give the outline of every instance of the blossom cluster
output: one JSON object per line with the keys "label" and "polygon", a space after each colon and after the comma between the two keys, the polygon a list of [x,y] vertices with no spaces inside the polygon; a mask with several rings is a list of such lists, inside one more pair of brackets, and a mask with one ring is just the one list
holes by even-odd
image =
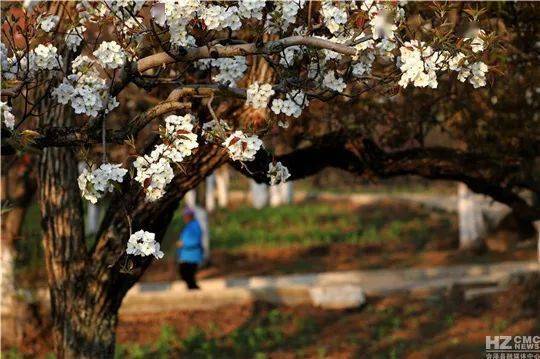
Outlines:
{"label": "blossom cluster", "polygon": [[334,6],[332,0],[322,0],[322,7],[321,11],[324,18],[325,25],[329,29],[331,33],[335,33],[342,29],[343,25],[347,22],[348,16],[346,11],[337,6]]}
{"label": "blossom cluster", "polygon": [[464,82],[468,80],[470,84],[472,84],[474,88],[482,87],[486,85],[486,74],[489,70],[487,65],[483,62],[479,61],[469,64],[469,61],[465,59],[465,55],[462,53],[460,53],[448,61],[450,70],[457,71],[458,75],[457,77],[459,81]]}
{"label": "blossom cluster", "polygon": [[101,110],[108,112],[118,105],[116,99],[108,95],[108,90],[107,81],[101,77],[94,65],[94,61],[85,55],[80,55],[72,62],[72,74],[63,79],[63,81],[57,88],[53,90],[52,95],[62,104],[68,104],[71,100],[71,105],[75,113],[80,114],[85,114],[92,117],[96,117]]}
{"label": "blossom cluster", "polygon": [[230,86],[235,86],[237,81],[243,77],[244,73],[247,69],[247,65],[246,58],[241,56],[236,56],[232,58],[205,59],[197,61],[196,66],[204,70],[209,69],[212,67],[218,68],[219,72],[212,76],[212,80]]}
{"label": "blossom cluster", "polygon": [[285,99],[281,99],[277,98],[272,101],[271,109],[275,114],[279,115],[280,113],[297,118],[301,115],[303,109],[308,105],[308,101],[305,93],[301,90],[293,90],[285,95]]}
{"label": "blossom cluster", "polygon": [[63,58],[58,53],[58,49],[51,44],[40,44],[35,48],[30,51],[19,58],[15,54],[8,58],[7,49],[3,43],[0,47],[1,52],[2,78],[8,80],[12,80],[18,77],[21,78],[33,78],[38,71],[54,70],[59,69]]}
{"label": "blossom cluster", "polygon": [[270,180],[270,185],[276,185],[281,183],[285,183],[290,176],[290,174],[288,168],[284,166],[281,162],[277,162],[275,165],[272,163],[269,164],[269,168],[267,174],[267,175]]}
{"label": "blossom cluster", "polygon": [[84,198],[94,204],[108,192],[112,192],[114,189],[114,183],[122,183],[124,175],[127,173],[127,169],[121,168],[120,164],[103,163],[100,167],[94,170],[90,170],[84,168],[78,178],[78,185]]}
{"label": "blossom cluster", "polygon": [[399,60],[399,68],[403,72],[398,85],[405,87],[410,83],[418,87],[427,87],[436,88],[438,84],[437,81],[437,71],[447,69],[458,72],[458,80],[462,82],[468,81],[475,88],[486,86],[486,74],[488,71],[488,66],[479,60],[471,64],[466,55],[460,52],[454,56],[450,56],[448,52],[435,51],[429,46],[422,42],[414,40],[405,43],[400,49],[401,56]]}
{"label": "blossom cluster", "polygon": [[263,10],[266,4],[266,0],[240,0],[239,3],[238,11],[241,17],[246,19],[250,19],[250,18],[258,20],[262,20]]}
{"label": "blossom cluster", "polygon": [[81,44],[83,40],[83,35],[86,30],[86,26],[78,26],[73,28],[72,28],[67,31],[65,37],[65,42],[68,48],[72,51],[76,51]]}
{"label": "blossom cluster", "polygon": [[59,16],[55,15],[51,15],[51,16],[42,17],[40,20],[39,25],[42,30],[46,32],[49,32],[53,30],[57,25],[59,21]]}
{"label": "blossom cluster", "polygon": [[291,46],[284,49],[280,57],[280,65],[286,67],[291,67],[295,62],[296,58],[300,57],[303,53],[303,47],[299,46]]}
{"label": "blossom cluster", "polygon": [[424,43],[414,40],[405,43],[400,49],[401,54],[399,67],[402,72],[401,78],[399,82],[399,86],[406,87],[410,83],[417,87],[424,87],[428,86],[432,88],[436,88],[438,84],[436,70],[440,69],[442,57],[440,53],[435,53],[433,49]]}
{"label": "blossom cluster", "polygon": [[103,41],[97,50],[93,52],[93,54],[105,68],[115,69],[123,66],[126,60],[126,56],[122,48],[119,44],[114,41],[109,41],[111,42]]}
{"label": "blossom cluster", "polygon": [[55,70],[60,68],[60,64],[62,61],[62,56],[58,54],[58,49],[51,44],[40,44],[35,48],[30,51],[19,58],[14,53],[12,57],[7,57],[7,50],[3,43],[1,47],[2,67],[2,76],[4,79],[11,80],[17,78],[25,78],[23,77],[33,78],[38,71]]}
{"label": "blossom cluster", "polygon": [[[223,29],[237,30],[241,28],[243,20],[256,19],[262,21],[263,9],[267,3],[263,0],[239,0],[237,6],[226,6],[216,5],[210,2],[199,0],[171,1],[162,1],[153,4],[151,12],[155,22],[161,26],[168,26],[171,35],[170,40],[172,45],[186,47],[191,47],[195,46],[195,38],[190,34],[191,28],[197,20],[202,20],[207,30],[225,30]],[[285,5],[289,8],[291,5]]]}
{"label": "blossom cluster", "polygon": [[228,28],[232,30],[237,30],[242,26],[239,14],[239,9],[235,6],[227,7],[216,5],[207,7],[203,14],[202,18],[205,24],[209,30],[222,30]]}
{"label": "blossom cluster", "polygon": [[280,31],[286,30],[290,25],[295,23],[298,12],[305,6],[306,0],[297,0],[291,1],[287,0],[275,1],[275,10],[267,15],[266,22],[268,25],[268,31],[271,33],[277,33]]}
{"label": "blossom cluster", "polygon": [[343,92],[347,85],[343,79],[343,78],[336,76],[335,71],[330,71],[324,76],[323,83],[324,86],[334,91],[341,93]]}
{"label": "blossom cluster", "polygon": [[238,161],[250,161],[254,160],[256,153],[260,149],[262,145],[262,141],[255,135],[248,136],[241,131],[235,131],[223,142],[223,146],[227,148],[231,159]]}
{"label": "blossom cluster", "polygon": [[247,99],[246,100],[246,104],[254,108],[259,109],[266,108],[268,104],[270,97],[276,93],[272,88],[272,84],[259,84],[257,81],[249,86],[246,92]]}
{"label": "blossom cluster", "polygon": [[131,235],[127,243],[126,253],[133,255],[144,256],[142,257],[153,255],[157,259],[163,258],[164,254],[160,249],[160,244],[155,239],[155,234],[153,233],[142,230],[139,230]]}
{"label": "blossom cluster", "polygon": [[2,117],[2,121],[7,128],[13,130],[15,123],[15,117],[12,113],[11,111],[11,107],[7,105],[7,103],[0,101],[0,113]]}
{"label": "blossom cluster", "polygon": [[[459,81],[464,82],[468,80],[471,85],[475,88],[486,86],[486,75],[489,69],[485,63],[481,61],[470,62],[465,54],[460,52],[448,60],[448,68],[459,73],[457,77]],[[485,47],[484,40],[481,38],[485,36],[485,31],[478,29],[472,32],[476,35],[472,39],[468,38],[470,41],[471,50],[475,53],[484,51]]]}
{"label": "blossom cluster", "polygon": [[164,142],[156,146],[150,154],[138,157],[134,163],[136,174],[135,180],[139,182],[146,192],[146,199],[149,201],[154,201],[160,198],[164,195],[166,186],[171,182],[174,177],[174,172],[171,164],[177,164],[181,162],[187,157],[191,155],[193,150],[198,147],[197,138],[196,134],[192,132],[193,128],[194,115],[188,114],[183,116],[171,115],[165,119],[165,129],[161,136]]}

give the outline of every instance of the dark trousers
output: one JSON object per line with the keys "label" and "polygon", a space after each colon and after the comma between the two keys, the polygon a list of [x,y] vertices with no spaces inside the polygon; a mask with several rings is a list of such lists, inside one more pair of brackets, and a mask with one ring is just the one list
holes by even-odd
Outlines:
{"label": "dark trousers", "polygon": [[198,268],[198,263],[182,262],[180,263],[179,264],[179,270],[180,276],[182,279],[187,285],[188,289],[192,290],[195,289],[200,289],[196,282],[195,276]]}

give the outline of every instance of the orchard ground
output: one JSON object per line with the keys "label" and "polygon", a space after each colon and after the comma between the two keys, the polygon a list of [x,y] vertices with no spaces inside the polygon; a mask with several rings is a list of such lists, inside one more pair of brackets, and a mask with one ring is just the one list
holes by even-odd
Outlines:
{"label": "orchard ground", "polygon": [[[121,316],[118,331],[118,343],[117,358],[360,358],[421,358],[432,357],[475,358],[482,357],[486,335],[535,335],[540,329],[538,296],[540,292],[537,281],[514,282],[505,292],[465,302],[459,290],[447,292],[430,292],[413,296],[405,294],[397,294],[382,298],[370,298],[364,307],[352,310],[322,310],[310,306],[288,307],[256,303],[245,305],[229,306],[207,311],[181,311]],[[50,336],[49,323],[45,322],[29,331],[28,343],[24,348],[28,357],[45,356],[49,352]],[[19,358],[23,355],[18,349],[5,354],[7,358]]]}
{"label": "orchard ground", "polygon": [[[403,294],[369,298],[365,307],[352,310],[323,310],[309,306],[287,307],[255,302],[202,311],[183,311],[121,316],[118,331],[118,358],[223,357],[239,358],[248,357],[292,358],[297,357],[436,357],[446,354],[462,357],[476,357],[481,356],[485,335],[509,334],[523,335],[536,333],[540,330],[537,302],[526,299],[540,291],[523,283],[513,283],[507,291],[465,303],[459,290],[427,292],[413,295]],[[489,250],[482,254],[468,254],[458,251],[458,235],[457,214],[401,200],[387,199],[364,205],[341,201],[307,201],[291,205],[255,210],[243,202],[233,203],[228,210],[218,210],[211,215],[212,264],[200,272],[200,278],[263,275],[360,269],[430,267],[467,263],[485,263],[515,260],[534,260],[536,253],[534,240],[519,241],[512,226],[494,231],[487,239]],[[154,263],[143,277],[143,281],[169,281],[177,279],[174,258],[174,244],[181,226],[181,213],[177,213],[163,243],[165,258]],[[24,347],[7,353],[7,357],[45,355],[50,352],[50,323],[48,317],[35,308],[41,324],[27,329]],[[29,258],[20,258],[19,280],[23,283],[45,283],[42,272],[35,270],[39,265],[28,261],[34,254],[23,251]],[[525,293],[519,300],[515,300],[515,293]],[[427,188],[426,193],[442,192]],[[31,235],[32,228],[27,227],[27,235]],[[447,188],[443,193],[452,194]]]}

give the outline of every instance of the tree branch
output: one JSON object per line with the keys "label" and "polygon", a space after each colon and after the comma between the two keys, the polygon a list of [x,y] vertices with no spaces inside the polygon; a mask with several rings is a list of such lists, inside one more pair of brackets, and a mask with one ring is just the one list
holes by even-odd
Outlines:
{"label": "tree branch", "polygon": [[296,150],[290,153],[272,158],[264,151],[259,151],[254,161],[242,163],[230,160],[229,164],[242,173],[260,183],[270,183],[267,174],[269,162],[279,161],[287,167],[291,174],[290,180],[300,179],[316,173],[326,167],[333,167],[345,170],[361,177],[372,178],[388,178],[405,175],[417,175],[429,179],[450,180],[466,183],[473,191],[487,195],[498,201],[511,207],[520,218],[530,221],[540,219],[540,208],[530,204],[517,193],[521,179],[528,173],[519,162],[494,160],[484,155],[462,151],[455,149],[438,147],[424,148],[415,148],[387,153],[369,139],[351,139],[340,133],[333,133],[314,140],[310,146]]}
{"label": "tree branch", "polygon": [[[149,69],[172,63],[194,61],[201,59],[254,55],[259,54],[269,54],[278,53],[288,47],[301,45],[330,50],[346,55],[353,56],[357,54],[358,50],[354,47],[319,38],[306,36],[293,36],[285,38],[267,42],[261,45],[255,43],[228,45],[224,46],[222,45],[206,46],[187,49],[184,54],[174,57],[172,57],[165,52],[154,54],[139,60],[137,63],[137,69],[141,73]],[[365,36],[355,43],[359,43],[370,40],[372,36]]]}

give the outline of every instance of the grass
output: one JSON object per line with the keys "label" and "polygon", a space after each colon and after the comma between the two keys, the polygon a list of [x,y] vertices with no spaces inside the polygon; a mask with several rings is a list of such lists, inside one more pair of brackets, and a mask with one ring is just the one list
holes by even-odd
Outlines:
{"label": "grass", "polygon": [[[301,204],[265,208],[256,210],[248,206],[243,206],[233,209],[220,209],[210,215],[211,247],[231,252],[240,252],[253,249],[260,250],[289,247],[308,247],[338,243],[344,243],[357,245],[376,244],[409,243],[416,248],[423,248],[423,245],[433,238],[433,233],[444,234],[451,232],[452,222],[451,217],[444,213],[407,205],[397,201],[388,201],[356,208],[347,203],[308,202]],[[42,277],[43,259],[37,208],[32,207],[25,221],[23,240],[18,241],[17,275],[26,283],[35,283]],[[175,244],[182,227],[181,211],[177,211],[161,245],[169,260],[175,257]],[[307,269],[312,267],[313,263],[306,259],[304,265]],[[302,267],[301,259],[297,266]]]}
{"label": "grass", "polygon": [[[420,243],[427,241],[431,231],[426,224],[428,213],[410,213],[393,218],[393,214],[384,207],[379,208],[375,206],[369,209],[369,213],[359,213],[347,206],[324,203],[306,203],[307,204],[281,206],[276,208],[269,207],[258,210],[245,206],[232,210],[219,210],[211,215],[211,240],[212,248],[232,250],[242,250],[252,248],[273,248],[294,245],[308,246],[341,242],[356,244],[376,243],[382,241],[395,241],[407,238]],[[182,226],[180,215],[177,213],[167,233],[164,247],[169,251],[174,250],[174,242]]]}
{"label": "grass", "polygon": [[[180,339],[173,327],[166,325],[162,326],[159,338],[151,345],[143,345],[133,344],[117,346],[116,358],[130,358],[134,359],[153,358],[164,358],[176,357],[180,355],[191,358],[209,359],[214,358],[266,358],[265,353],[285,344],[287,339],[281,327],[287,321],[292,321],[291,317],[286,315],[275,308],[255,322],[236,329],[227,335],[219,337],[211,325],[207,331],[193,327],[186,337]],[[294,339],[303,340],[314,332],[309,327],[299,326],[299,331]]]}

